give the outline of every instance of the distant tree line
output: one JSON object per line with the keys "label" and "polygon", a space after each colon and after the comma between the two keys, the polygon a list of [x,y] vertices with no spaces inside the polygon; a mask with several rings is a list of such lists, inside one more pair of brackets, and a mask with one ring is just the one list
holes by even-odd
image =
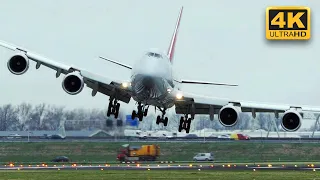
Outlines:
{"label": "distant tree line", "polygon": [[37,130],[57,130],[61,122],[65,122],[65,130],[78,130],[90,128],[95,128],[93,127],[98,125],[95,123],[89,123],[92,122],[99,122],[103,123],[106,119],[106,114],[103,110],[97,109],[73,109],[69,110],[64,107],[52,105],[43,104],[39,104],[34,106],[30,104],[26,103],[22,103],[22,104],[15,106],[8,104],[0,106],[0,131],[24,131],[28,130],[32,131]]}
{"label": "distant tree line", "polygon": [[[77,130],[98,128],[101,129],[107,129],[106,124],[108,119],[105,109],[69,109],[59,106],[44,104],[32,105],[27,103],[23,103],[15,106],[14,105],[8,104],[0,106],[0,131],[24,131],[31,130],[29,131],[40,130],[57,130],[61,122],[65,124],[65,130]],[[256,119],[252,118],[251,113],[241,113],[239,122],[233,127],[223,127],[220,123],[216,114],[213,121],[210,120],[208,115],[196,115],[192,123],[191,129],[196,130],[200,130],[206,128],[214,129],[219,131],[224,130],[254,130],[259,129],[275,131],[274,127],[270,120],[275,119],[274,114],[270,113],[257,113]],[[181,115],[176,115],[175,113],[169,112],[166,114],[169,119],[168,125],[166,128],[161,124],[156,126],[156,116],[159,115],[151,111],[139,124],[139,129],[144,130],[169,130],[176,131]],[[131,112],[120,112],[119,116],[124,122],[126,114],[131,114]],[[320,130],[320,126],[318,125],[310,128],[310,130],[317,129],[315,130]],[[280,121],[276,119],[276,126],[280,128]]]}

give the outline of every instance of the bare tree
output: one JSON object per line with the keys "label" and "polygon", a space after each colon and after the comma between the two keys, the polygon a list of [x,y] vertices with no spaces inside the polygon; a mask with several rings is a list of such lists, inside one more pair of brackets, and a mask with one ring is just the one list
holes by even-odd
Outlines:
{"label": "bare tree", "polygon": [[257,116],[258,121],[259,129],[263,129],[267,131],[269,127],[269,123],[270,119],[269,120],[268,114],[264,113],[259,113]]}
{"label": "bare tree", "polygon": [[46,104],[42,103],[34,107],[31,112],[28,119],[27,119],[25,123],[29,130],[40,130],[41,128],[40,129],[42,121],[42,120],[44,117],[45,116]]}
{"label": "bare tree", "polygon": [[17,117],[16,109],[10,104],[9,104],[2,106],[0,110],[0,129],[1,131],[12,130],[17,130],[19,126],[19,121]]}
{"label": "bare tree", "polygon": [[64,110],[64,107],[50,106],[47,110],[47,111],[43,119],[43,123],[42,124],[41,129],[46,130],[57,130],[60,124],[60,121],[65,120],[63,118],[64,113],[63,108]]}
{"label": "bare tree", "polygon": [[26,130],[27,129],[28,129],[27,123],[26,123],[30,118],[30,116],[32,112],[32,106],[31,104],[23,103],[19,105],[18,104],[17,111],[17,117],[19,121],[20,127],[18,128],[22,131]]}

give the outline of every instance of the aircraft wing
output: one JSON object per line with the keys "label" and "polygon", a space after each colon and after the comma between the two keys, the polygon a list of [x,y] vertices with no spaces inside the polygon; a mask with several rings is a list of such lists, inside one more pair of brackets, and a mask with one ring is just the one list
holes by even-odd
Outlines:
{"label": "aircraft wing", "polygon": [[320,107],[294,106],[277,104],[261,103],[226,99],[213,97],[203,96],[195,94],[182,92],[184,93],[178,92],[181,93],[179,100],[176,97],[175,105],[175,109],[177,114],[185,114],[190,112],[190,107],[194,106],[193,107],[194,114],[213,114],[211,113],[218,114],[220,109],[227,105],[231,105],[240,107],[242,112],[250,112],[254,113],[259,112],[263,112],[282,113],[293,108],[295,108],[300,111],[305,112],[309,112],[320,113]]}
{"label": "aircraft wing", "polygon": [[88,87],[92,89],[92,96],[95,96],[97,92],[99,92],[108,96],[113,96],[117,92],[117,99],[126,103],[129,103],[131,96],[131,91],[127,89],[122,88],[121,82],[112,80],[106,77],[93,73],[81,68],[76,67],[72,65],[67,65],[50,59],[37,54],[30,51],[24,48],[13,45],[6,42],[0,41],[0,46],[4,47],[15,52],[17,54],[23,55],[25,57],[37,63],[36,68],[37,69],[42,65],[47,67],[55,71],[56,71],[56,77],[60,77],[61,73],[65,75],[69,73],[76,72],[80,74],[83,78],[84,82]]}

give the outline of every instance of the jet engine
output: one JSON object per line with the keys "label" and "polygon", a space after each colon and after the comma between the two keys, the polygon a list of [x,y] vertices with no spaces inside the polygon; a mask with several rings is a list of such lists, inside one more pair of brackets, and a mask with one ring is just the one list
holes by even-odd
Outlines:
{"label": "jet engine", "polygon": [[21,75],[25,73],[29,68],[29,61],[28,57],[24,54],[20,53],[18,53],[10,57],[10,58],[7,63],[7,66],[10,72],[16,75]]}
{"label": "jet engine", "polygon": [[284,130],[293,132],[299,129],[301,125],[302,115],[297,111],[293,109],[292,109],[285,111],[285,112],[281,121],[281,126],[282,126]]}
{"label": "jet engine", "polygon": [[240,107],[229,104],[221,108],[219,114],[219,119],[220,123],[224,126],[229,127],[233,126],[238,122],[241,111],[242,112]]}
{"label": "jet engine", "polygon": [[64,91],[71,95],[75,95],[81,92],[84,86],[84,81],[82,76],[77,72],[73,72],[68,74],[64,77],[64,78],[62,82],[62,87]]}

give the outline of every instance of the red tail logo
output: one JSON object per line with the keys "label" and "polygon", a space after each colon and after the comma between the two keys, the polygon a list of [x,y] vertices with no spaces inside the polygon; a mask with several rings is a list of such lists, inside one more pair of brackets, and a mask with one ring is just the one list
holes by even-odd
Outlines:
{"label": "red tail logo", "polygon": [[178,17],[178,18],[175,28],[173,35],[171,39],[170,45],[168,51],[168,56],[172,64],[174,55],[176,41],[177,39],[177,35],[180,23],[183,10],[183,8],[182,6]]}

